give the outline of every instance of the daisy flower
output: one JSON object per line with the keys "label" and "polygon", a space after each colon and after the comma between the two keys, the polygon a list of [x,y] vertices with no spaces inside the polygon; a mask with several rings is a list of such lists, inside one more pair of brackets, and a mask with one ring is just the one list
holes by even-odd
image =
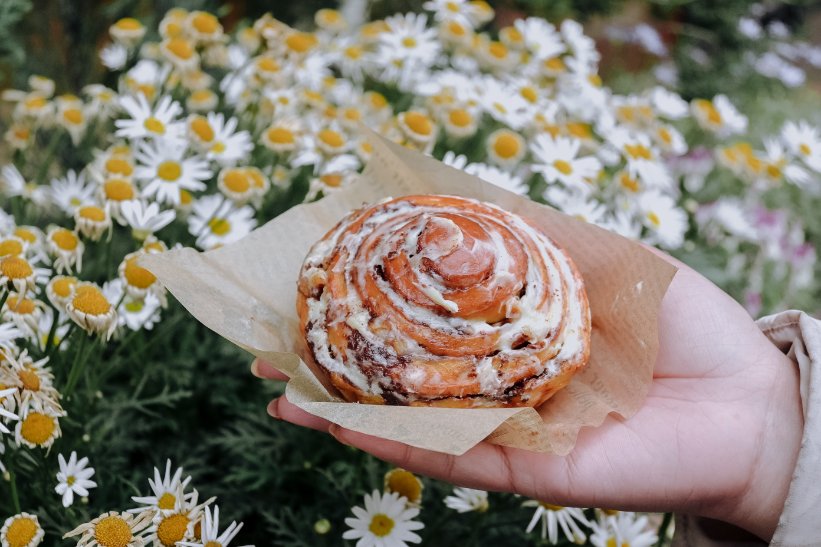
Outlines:
{"label": "daisy flower", "polygon": [[[607,137],[608,141],[616,148],[627,162],[627,170],[632,176],[636,176],[644,183],[649,186],[659,188],[672,188],[673,180],[669,172],[659,157],[647,133],[629,131],[623,128],[615,128]],[[672,133],[668,131],[668,138],[672,141],[673,137]]]}
{"label": "daisy flower", "polygon": [[[151,330],[155,324],[160,321],[163,302],[155,293],[150,292],[141,298],[135,298],[126,294],[118,308],[119,326],[123,326],[133,331],[144,329]],[[115,295],[123,296],[122,282],[118,279],[107,283],[103,288],[104,292],[111,298]]]}
{"label": "daisy flower", "polygon": [[43,283],[48,279],[49,273],[47,269],[34,267],[29,260],[19,256],[7,256],[0,259],[0,288],[5,287],[10,290],[14,290],[24,297],[27,291],[34,291],[38,282]]}
{"label": "daisy flower", "polygon": [[210,249],[239,240],[256,227],[255,213],[252,207],[248,206],[237,207],[220,195],[210,195],[199,199],[194,203],[191,215],[188,219],[189,232],[197,238],[197,246],[204,250]]}
{"label": "daisy flower", "polygon": [[533,500],[522,503],[523,507],[536,507],[534,514],[526,529],[526,533],[530,533],[541,520],[541,536],[543,540],[547,538],[552,545],[558,543],[559,527],[567,540],[573,543],[582,544],[586,541],[587,537],[578,524],[590,526],[589,522],[585,517],[582,509],[552,505]]}
{"label": "daisy flower", "polygon": [[17,392],[16,388],[13,387],[0,390],[0,419],[0,433],[9,434],[11,432],[4,423],[4,420],[9,421],[14,421],[19,420],[19,416],[7,408],[14,408],[15,402],[14,396]]}
{"label": "daisy flower", "polygon": [[75,287],[79,281],[76,277],[58,275],[51,278],[46,286],[46,294],[50,302],[59,310],[64,311],[67,305],[73,296]]}
{"label": "daisy flower", "polygon": [[233,521],[220,535],[219,530],[219,507],[215,506],[212,514],[211,507],[205,507],[204,516],[202,522],[200,538],[197,542],[185,541],[179,542],[178,545],[182,547],[227,547],[241,529],[244,524]]}
{"label": "daisy flower", "polygon": [[223,28],[217,17],[210,13],[203,11],[192,11],[185,21],[185,25],[188,32],[194,39],[200,42],[212,42],[220,40],[223,36]]}
{"label": "daisy flower", "polygon": [[747,130],[748,118],[740,113],[725,95],[716,95],[712,101],[704,99],[696,99],[691,102],[691,111],[694,117],[701,127],[715,133],[720,137],[725,137],[735,134],[740,134]]}
{"label": "daisy flower", "polygon": [[14,197],[19,196],[29,200],[38,205],[44,205],[48,203],[49,199],[49,194],[47,189],[36,184],[27,182],[18,169],[12,164],[4,165],[0,171],[0,191],[10,197]]}
{"label": "daisy flower", "polygon": [[477,512],[485,512],[489,509],[488,494],[486,491],[460,487],[454,487],[452,495],[445,497],[443,501],[447,507],[461,513],[476,511]]}
{"label": "daisy flower", "polygon": [[0,311],[0,316],[7,319],[10,318],[18,328],[22,330],[28,335],[36,331],[38,324],[42,317],[46,308],[46,304],[36,299],[25,298],[15,293],[10,293],[6,299],[5,303]]}
{"label": "daisy flower", "polygon": [[111,43],[102,48],[99,53],[101,63],[110,71],[118,71],[125,67],[128,60],[128,48],[122,44],[118,43]]}
{"label": "daisy flower", "polygon": [[73,170],[69,170],[64,177],[51,180],[50,185],[51,189],[50,194],[50,198],[55,205],[68,215],[73,215],[76,209],[80,206],[94,203],[94,185],[88,184],[84,172],[77,173]]}
{"label": "daisy flower", "polygon": [[486,76],[478,85],[481,91],[477,98],[481,108],[494,119],[506,125],[515,130],[521,129],[528,120],[529,103],[520,95],[494,78]]}
{"label": "daisy flower", "polygon": [[396,493],[407,500],[408,507],[418,507],[421,503],[424,486],[421,480],[414,474],[406,470],[399,468],[394,468],[387,472],[384,477],[384,489],[386,493]]}
{"label": "daisy flower", "polygon": [[18,445],[24,445],[30,448],[50,448],[56,439],[62,436],[58,417],[65,416],[65,412],[52,408],[31,408],[22,414],[15,428],[15,441]]}
{"label": "daisy flower", "polygon": [[575,189],[584,193],[590,192],[597,177],[602,167],[598,159],[591,156],[576,158],[581,144],[577,139],[558,138],[553,140],[549,135],[539,134],[531,144],[531,151],[534,157],[533,169],[541,174],[548,183],[558,181],[569,188]]}
{"label": "daisy flower", "polygon": [[479,119],[472,110],[465,108],[455,107],[446,110],[441,116],[441,121],[447,134],[452,137],[459,138],[467,138],[472,136],[477,132]]}
{"label": "daisy flower", "polygon": [[527,151],[525,140],[521,135],[513,131],[506,129],[499,129],[490,134],[487,138],[485,143],[487,154],[491,162],[502,167],[509,168],[513,167],[521,161]]}
{"label": "daisy flower", "polygon": [[152,234],[160,230],[172,222],[176,217],[176,213],[172,210],[161,211],[159,205],[155,202],[148,203],[147,201],[139,200],[132,200],[121,203],[121,214],[127,225],[131,227],[133,236],[139,240],[144,240]]}
{"label": "daisy flower", "polygon": [[175,507],[170,510],[160,510],[154,513],[151,527],[146,530],[146,541],[152,541],[156,547],[173,547],[184,541],[191,541],[194,537],[196,523],[201,522],[203,509],[212,503],[216,498],[211,498],[201,504],[198,504],[198,492],[194,489],[189,501],[185,501],[180,487]]}
{"label": "daisy flower", "polygon": [[187,38],[181,36],[164,40],[160,45],[160,51],[163,57],[179,70],[185,72],[195,70],[199,67],[200,59],[194,44]]}
{"label": "daisy flower", "polygon": [[416,143],[426,145],[435,141],[437,132],[437,127],[435,123],[426,113],[419,111],[407,111],[397,115],[398,126],[407,138]]}
{"label": "daisy flower", "polygon": [[249,131],[237,131],[238,120],[233,117],[226,120],[222,113],[208,113],[207,118],[213,132],[213,139],[203,144],[208,159],[215,161],[223,166],[232,166],[249,155],[253,148]]}
{"label": "daisy flower", "polygon": [[89,522],[83,524],[64,535],[63,540],[79,536],[77,547],[143,547],[146,543],[142,537],[143,531],[151,524],[152,514],[147,512],[136,516],[128,513],[120,513],[112,511],[101,515]]}
{"label": "daisy flower", "polygon": [[85,237],[93,241],[98,241],[104,232],[112,228],[112,219],[107,209],[96,205],[85,205],[77,208],[74,213],[75,226],[77,231]]}
{"label": "daisy flower", "polygon": [[10,323],[0,323],[0,348],[8,348],[15,340],[24,336],[24,333],[16,326]]}
{"label": "daisy flower", "polygon": [[258,190],[250,171],[245,168],[232,168],[221,169],[217,181],[217,185],[220,191],[228,198],[238,204],[243,204],[249,201],[258,195]]}
{"label": "daisy flower", "polygon": [[185,143],[142,143],[136,155],[138,165],[135,171],[135,177],[144,183],[143,192],[146,197],[154,197],[158,202],[176,205],[180,204],[180,190],[197,191],[206,189],[205,181],[213,175],[206,161],[198,156],[185,157],[186,147]]}
{"label": "daisy flower", "polygon": [[64,507],[68,507],[72,505],[74,500],[74,494],[84,497],[88,496],[90,488],[96,488],[97,484],[89,479],[94,475],[95,471],[93,467],[87,467],[89,461],[87,457],[78,460],[76,452],[72,451],[67,462],[62,454],[58,454],[59,468],[57,475],[58,484],[55,489],[55,493],[62,496],[62,503]]}
{"label": "daisy flower", "polygon": [[686,117],[689,112],[689,107],[687,102],[676,93],[660,86],[657,86],[649,92],[649,98],[652,105],[658,115],[663,118],[671,120],[678,120]]}
{"label": "daisy flower", "polygon": [[419,513],[419,508],[407,508],[406,499],[395,493],[382,494],[376,490],[371,494],[365,494],[364,501],[365,509],[355,505],[352,509],[355,518],[345,518],[345,524],[351,528],[343,533],[343,539],[356,540],[359,547],[377,547],[387,545],[399,547],[407,547],[407,543],[421,543],[421,537],[413,531],[424,528],[423,523],[413,520]]}
{"label": "daisy flower", "polygon": [[46,241],[49,252],[55,257],[54,263],[54,267],[57,273],[67,272],[71,272],[75,266],[78,272],[82,270],[82,258],[84,250],[84,244],[80,240],[75,233],[64,228],[54,226],[50,229],[46,237]]}
{"label": "daisy flower", "polygon": [[89,334],[100,334],[106,341],[110,338],[117,326],[117,313],[112,304],[96,284],[87,282],[80,282],[76,286],[72,297],[66,307],[66,311],[70,318]]}
{"label": "daisy flower", "polygon": [[44,536],[44,531],[40,525],[37,516],[24,512],[12,516],[6,519],[0,529],[0,544],[4,547],[8,546],[21,547],[34,547],[40,544]]}
{"label": "daisy flower", "polygon": [[177,140],[183,137],[184,125],[175,119],[182,111],[181,106],[168,95],[161,97],[153,109],[143,94],[136,94],[135,96],[127,95],[120,97],[119,102],[122,108],[131,118],[115,120],[115,137],[134,139],[166,139]]}
{"label": "daisy flower", "polygon": [[20,408],[28,408],[32,402],[42,408],[49,407],[59,411],[59,394],[53,386],[54,377],[50,369],[45,366],[48,361],[48,357],[34,362],[24,349],[20,356],[14,357],[10,355],[6,356],[8,379],[4,381],[18,389],[15,397]]}
{"label": "daisy flower", "polygon": [[668,124],[658,124],[653,131],[653,139],[660,149],[667,153],[679,156],[687,152],[688,146],[682,134],[675,128]]}
{"label": "daisy flower", "polygon": [[589,523],[593,530],[590,541],[595,547],[609,547],[613,545],[628,545],[632,547],[650,547],[656,543],[658,538],[655,532],[648,528],[648,519],[645,515],[637,518],[636,513],[626,512],[619,512],[616,516],[607,518],[602,521]]}
{"label": "daisy flower", "polygon": [[183,478],[183,467],[176,468],[172,476],[172,465],[171,460],[167,460],[164,475],[161,475],[160,470],[155,467],[153,481],[150,477],[148,480],[153,496],[131,497],[134,502],[141,504],[141,507],[129,510],[130,513],[155,512],[163,510],[172,510],[182,502],[187,502],[192,499],[193,493],[183,494],[184,490],[191,480],[190,476]]}
{"label": "daisy flower", "polygon": [[687,213],[677,207],[672,197],[653,191],[641,194],[638,203],[638,209],[642,217],[643,224],[649,231],[647,238],[648,242],[670,249],[677,249],[684,243],[684,235],[688,227]]}
{"label": "daisy flower", "polygon": [[143,38],[146,32],[145,28],[138,20],[128,17],[119,19],[119,20],[109,27],[109,32],[114,40],[129,47],[133,46]]}
{"label": "daisy flower", "polygon": [[523,19],[517,19],[514,23],[514,27],[521,36],[522,42],[530,53],[538,60],[554,58],[564,52],[566,47],[562,40],[561,35],[557,32],[556,27],[544,19],[537,17],[528,17]]}
{"label": "daisy flower", "polygon": [[762,159],[764,163],[763,176],[768,182],[775,183],[785,180],[802,188],[809,189],[808,185],[813,179],[810,173],[799,164],[791,162],[783,143],[775,138],[769,138],[764,140],[765,153]]}
{"label": "daisy flower", "polygon": [[[33,334],[35,341],[42,352],[45,352],[48,348],[56,346],[66,335],[70,327],[67,316],[61,313],[55,313],[49,309],[40,318],[38,322],[37,328]],[[51,344],[48,343],[51,336]],[[56,326],[53,324],[57,322]]]}
{"label": "daisy flower", "polygon": [[814,127],[803,120],[799,122],[787,122],[782,129],[781,133],[781,137],[788,150],[795,156],[801,159],[808,167],[817,172],[821,172],[821,138],[818,128]]}

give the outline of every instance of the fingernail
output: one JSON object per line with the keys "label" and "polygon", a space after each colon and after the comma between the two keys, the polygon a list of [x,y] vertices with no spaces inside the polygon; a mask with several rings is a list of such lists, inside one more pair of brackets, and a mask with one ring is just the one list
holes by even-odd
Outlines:
{"label": "fingernail", "polygon": [[268,414],[274,419],[281,420],[278,410],[279,398],[278,398],[271,401],[268,406],[267,409]]}
{"label": "fingernail", "polygon": [[256,358],[252,361],[251,365],[250,370],[252,374],[253,375],[258,378],[262,378],[259,371],[259,360],[260,359]]}

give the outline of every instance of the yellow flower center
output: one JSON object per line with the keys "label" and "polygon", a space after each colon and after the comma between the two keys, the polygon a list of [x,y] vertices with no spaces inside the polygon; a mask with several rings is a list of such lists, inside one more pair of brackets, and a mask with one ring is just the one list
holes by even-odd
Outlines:
{"label": "yellow flower center", "polygon": [[782,171],[778,164],[772,163],[768,163],[765,168],[767,175],[772,179],[781,179]]}
{"label": "yellow flower center", "polygon": [[422,488],[422,482],[412,473],[403,469],[395,469],[390,471],[386,477],[386,487],[389,492],[393,492],[405,497],[410,503],[417,503],[421,500]]}
{"label": "yellow flower center", "polygon": [[72,251],[77,248],[79,241],[74,233],[69,231],[64,228],[59,228],[51,234],[51,239],[58,248],[64,251]]}
{"label": "yellow flower center", "polygon": [[371,106],[376,109],[380,110],[386,107],[388,103],[384,95],[378,92],[368,92],[368,100]]}
{"label": "yellow flower center", "polygon": [[502,103],[500,102],[495,102],[491,105],[496,111],[502,114],[506,114],[508,111],[507,107]]}
{"label": "yellow flower center", "polygon": [[159,509],[166,510],[170,510],[174,509],[176,502],[176,496],[166,491],[158,500],[158,505]]}
{"label": "yellow flower center", "polygon": [[565,70],[565,64],[561,57],[554,57],[545,61],[544,60],[544,65],[548,70],[556,72],[560,72]]}
{"label": "yellow flower center", "polygon": [[[107,160],[105,164],[106,170],[110,173],[116,174],[128,177],[133,173],[133,167],[129,161],[121,158],[114,157]],[[144,124],[147,130],[153,131],[149,125],[149,120],[155,120],[162,125],[160,121],[153,118],[148,118]]]}
{"label": "yellow flower center", "polygon": [[75,484],[76,480],[76,477],[72,475],[72,476],[67,477],[66,481],[67,485],[71,486]]}
{"label": "yellow flower center", "polygon": [[196,116],[190,122],[189,126],[195,135],[203,142],[209,142],[213,140],[215,135],[214,131],[207,119],[201,116]]}
{"label": "yellow flower center", "polygon": [[269,57],[261,57],[257,62],[257,67],[261,70],[265,72],[269,72],[274,73],[280,71],[280,65],[273,59]]}
{"label": "yellow flower center", "polygon": [[182,171],[180,164],[174,161],[163,161],[157,168],[157,176],[161,179],[167,182],[175,182],[180,178]]}
{"label": "yellow flower center", "polygon": [[572,165],[570,162],[563,160],[555,160],[553,164],[556,170],[565,175],[570,175],[573,171]]}
{"label": "yellow flower center", "polygon": [[424,114],[417,112],[410,111],[405,113],[404,118],[405,123],[410,130],[419,135],[428,136],[433,132],[433,124],[430,118]]}
{"label": "yellow flower center", "polygon": [[99,289],[92,285],[84,285],[77,288],[72,303],[73,307],[78,311],[93,316],[100,316],[109,312],[111,308],[111,304]]}
{"label": "yellow flower center", "polygon": [[96,222],[101,222],[105,221],[106,217],[105,211],[101,208],[97,206],[84,206],[79,209],[78,213],[81,218],[89,220]]}
{"label": "yellow flower center", "polygon": [[33,371],[28,369],[23,369],[18,372],[18,377],[22,383],[24,389],[31,391],[39,391],[41,385],[39,376]]}
{"label": "yellow flower center", "polygon": [[317,136],[321,142],[332,148],[340,148],[344,146],[345,140],[343,136],[338,132],[334,130],[330,129],[323,129],[318,132]]}
{"label": "yellow flower center", "polygon": [[40,446],[46,443],[51,437],[55,430],[56,426],[54,418],[42,413],[34,411],[28,414],[21,424],[21,436],[27,441],[32,444]]}
{"label": "yellow flower center", "polygon": [[672,135],[670,131],[666,128],[663,127],[658,130],[658,135],[661,141],[668,145],[672,144]]}
{"label": "yellow flower center", "polygon": [[265,187],[265,178],[263,174],[259,169],[254,167],[244,169],[246,175],[251,181],[254,186],[261,189]]}
{"label": "yellow flower center", "polygon": [[224,218],[214,218],[209,221],[208,225],[212,233],[216,235],[221,236],[225,235],[229,233],[231,229],[230,221]]}
{"label": "yellow flower center", "polygon": [[24,103],[27,108],[32,110],[36,110],[42,108],[46,106],[47,102],[45,98],[39,96],[35,96],[26,100]]}
{"label": "yellow flower center", "polygon": [[653,156],[651,150],[647,147],[641,144],[628,144],[624,147],[628,155],[635,159],[641,159],[652,160]]}
{"label": "yellow flower center", "polygon": [[75,125],[80,125],[83,121],[83,114],[81,110],[74,108],[64,110],[63,115],[64,120],[69,123]]}
{"label": "yellow flower center", "polygon": [[646,217],[651,224],[655,227],[657,228],[660,226],[661,222],[659,216],[655,213],[651,211],[646,214]]}
{"label": "yellow flower center", "polygon": [[417,46],[418,44],[416,39],[410,36],[406,37],[401,40],[402,45],[407,48],[413,48]]}
{"label": "yellow flower center", "polygon": [[5,539],[8,543],[9,547],[27,547],[37,533],[38,529],[37,523],[30,517],[19,516],[12,521],[7,530]]}
{"label": "yellow flower center", "polygon": [[565,508],[562,506],[550,504],[542,502],[539,502],[542,507],[549,510],[554,511],[559,511]]}
{"label": "yellow flower center", "polygon": [[133,199],[135,192],[132,184],[125,180],[121,179],[108,179],[103,185],[103,189],[106,199],[114,201],[123,201]]}
{"label": "yellow flower center", "polygon": [[114,514],[104,518],[97,523],[94,529],[94,538],[101,547],[125,547],[130,543],[133,538],[133,534],[130,525],[121,517]]}
{"label": "yellow flower center", "polygon": [[703,99],[698,99],[694,101],[696,108],[698,108],[706,118],[711,125],[720,126],[724,120],[711,101]]}
{"label": "yellow flower center", "polygon": [[189,523],[189,518],[182,514],[174,514],[163,519],[159,524],[157,530],[157,537],[162,544],[167,547],[173,547],[178,542],[183,540]]}
{"label": "yellow flower center", "polygon": [[0,242],[0,257],[13,256],[19,255],[23,253],[23,246],[21,242],[15,239],[7,239]]}
{"label": "yellow flower center", "polygon": [[33,300],[25,298],[21,300],[16,296],[9,296],[6,302],[6,307],[10,310],[19,315],[30,315],[34,313],[36,306]]}
{"label": "yellow flower center", "polygon": [[166,49],[173,55],[181,60],[186,61],[192,58],[195,54],[194,49],[190,42],[183,38],[173,38],[166,42]]}
{"label": "yellow flower center", "polygon": [[351,121],[358,121],[361,119],[362,115],[361,111],[354,107],[348,107],[343,110],[342,114],[345,119]]}
{"label": "yellow flower center", "polygon": [[74,287],[77,283],[76,278],[70,277],[62,277],[52,282],[51,286],[53,291],[58,297],[63,298],[67,298],[71,293]]}
{"label": "yellow flower center", "polygon": [[127,17],[119,20],[113,25],[119,30],[134,31],[139,30],[143,28],[140,22],[134,18]]}
{"label": "yellow flower center", "polygon": [[26,259],[15,256],[9,256],[0,260],[0,272],[2,275],[10,280],[23,279],[30,277],[33,273],[33,269]]}
{"label": "yellow flower center", "polygon": [[148,131],[156,134],[161,135],[165,134],[166,128],[162,121],[152,116],[145,119],[143,123],[144,128]]}
{"label": "yellow flower center", "polygon": [[34,232],[25,228],[19,227],[14,231],[14,235],[23,240],[29,243],[33,243],[37,241],[37,237]]}
{"label": "yellow flower center", "polygon": [[456,2],[451,2],[446,2],[445,6],[447,10],[453,13],[459,13],[460,8],[458,3]]}
{"label": "yellow flower center", "polygon": [[137,313],[141,311],[144,307],[144,302],[140,300],[132,300],[124,305],[125,309],[131,313]]}
{"label": "yellow flower center", "polygon": [[629,176],[629,174],[623,171],[619,177],[619,181],[622,187],[623,187],[629,191],[636,193],[640,190],[640,186],[638,180]]}
{"label": "yellow flower center", "polygon": [[222,544],[216,541],[209,541],[203,546],[206,547],[223,547]]}
{"label": "yellow flower center", "polygon": [[232,169],[227,171],[223,179],[223,182],[226,188],[235,193],[242,194],[246,192],[251,188],[251,184],[246,173],[240,169]]}
{"label": "yellow flower center", "polygon": [[801,143],[799,147],[799,151],[804,155],[808,156],[811,155],[811,150],[810,146],[805,143]]}
{"label": "yellow flower center", "polygon": [[225,152],[226,148],[227,148],[224,142],[216,142],[210,147],[210,151],[216,154],[220,154],[224,152]]}
{"label": "yellow flower center", "polygon": [[134,256],[126,260],[124,270],[124,276],[128,284],[139,289],[146,289],[155,283],[156,277],[148,270],[139,266],[137,263],[138,256]]}
{"label": "yellow flower center", "polygon": [[465,35],[466,33],[465,27],[459,23],[455,21],[450,21],[447,25],[447,29],[449,33],[455,36],[460,37]]}
{"label": "yellow flower center", "polygon": [[313,34],[300,32],[293,32],[284,40],[288,48],[297,53],[304,53],[312,49],[317,45],[318,41],[316,37]]}
{"label": "yellow flower center", "polygon": [[191,101],[195,103],[202,104],[206,104],[211,101],[215,94],[210,90],[206,89],[202,89],[193,92],[190,96]]}
{"label": "yellow flower center", "polygon": [[378,513],[373,516],[368,529],[377,537],[383,537],[388,536],[394,527],[395,523],[393,519],[382,513]]}
{"label": "yellow flower center", "polygon": [[538,93],[537,89],[531,86],[523,86],[520,90],[520,95],[526,100],[531,103],[536,103],[538,99]]}
{"label": "yellow flower center", "polygon": [[493,41],[489,44],[488,49],[489,54],[493,57],[497,59],[505,59],[508,54],[508,50],[506,46],[500,42]]}
{"label": "yellow flower center", "polygon": [[293,144],[295,141],[294,133],[289,129],[282,127],[272,127],[267,130],[267,137],[270,142],[277,144]]}
{"label": "yellow flower center", "polygon": [[338,187],[341,185],[343,178],[340,174],[328,174],[320,176],[321,182],[327,186],[334,188]]}
{"label": "yellow flower center", "polygon": [[191,22],[194,29],[199,33],[208,35],[217,33],[220,28],[220,24],[217,18],[212,14],[205,12],[198,12],[192,17]]}
{"label": "yellow flower center", "polygon": [[615,537],[609,537],[606,543],[606,547],[631,547],[629,542],[622,542],[620,545],[617,541]]}
{"label": "yellow flower center", "polygon": [[344,55],[348,58],[352,60],[357,60],[361,58],[363,54],[362,48],[358,46],[350,46],[344,49]]}
{"label": "yellow flower center", "polygon": [[186,206],[191,204],[193,200],[193,197],[191,193],[184,189],[180,189],[180,201],[181,205]]}
{"label": "yellow flower center", "polygon": [[569,134],[581,140],[585,140],[591,138],[592,134],[589,125],[583,123],[577,122],[570,122],[566,124],[566,128]]}
{"label": "yellow flower center", "polygon": [[503,159],[510,159],[516,157],[519,153],[521,149],[521,142],[517,135],[509,132],[505,132],[496,136],[493,143],[493,149],[496,155]]}
{"label": "yellow flower center", "polygon": [[449,112],[448,117],[449,122],[453,125],[457,127],[468,127],[472,123],[473,119],[472,115],[467,111],[463,109],[454,109]]}

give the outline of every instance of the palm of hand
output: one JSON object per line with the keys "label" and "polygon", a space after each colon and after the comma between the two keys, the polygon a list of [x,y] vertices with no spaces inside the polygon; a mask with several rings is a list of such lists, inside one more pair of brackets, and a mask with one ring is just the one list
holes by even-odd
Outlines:
{"label": "palm of hand", "polygon": [[[767,437],[775,423],[787,417],[770,403],[797,390],[794,378],[784,374],[786,358],[758,330],[747,313],[727,295],[691,269],[679,264],[680,269],[663,300],[659,322],[660,348],[648,397],[640,411],[628,420],[612,415],[599,427],[581,430],[574,450],[564,458],[482,443],[460,457],[430,452],[346,430],[300,411],[283,397],[271,403],[269,410],[273,415],[295,423],[332,433],[340,441],[360,448],[404,468],[460,485],[489,490],[515,492],[558,505],[645,510],[677,510],[709,515],[742,524],[761,535],[771,534],[779,513],[788,482],[768,487],[776,500],[773,508],[750,508],[746,496],[760,488],[751,482],[763,472],[790,473],[792,463],[762,468]],[[257,371],[263,376],[278,377],[269,367]],[[784,442],[796,442],[795,435],[786,435]]]}

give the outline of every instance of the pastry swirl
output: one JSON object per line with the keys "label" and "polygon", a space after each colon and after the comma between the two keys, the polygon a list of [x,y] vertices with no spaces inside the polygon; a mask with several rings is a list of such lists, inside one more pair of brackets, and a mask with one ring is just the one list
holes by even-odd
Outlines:
{"label": "pastry swirl", "polygon": [[373,403],[467,407],[490,406],[538,406],[569,382],[573,374],[587,363],[590,350],[590,310],[580,274],[563,249],[524,219],[490,204],[455,196],[421,195],[394,199],[352,211],[311,248],[300,272],[297,301],[300,326],[312,358],[346,400]]}

